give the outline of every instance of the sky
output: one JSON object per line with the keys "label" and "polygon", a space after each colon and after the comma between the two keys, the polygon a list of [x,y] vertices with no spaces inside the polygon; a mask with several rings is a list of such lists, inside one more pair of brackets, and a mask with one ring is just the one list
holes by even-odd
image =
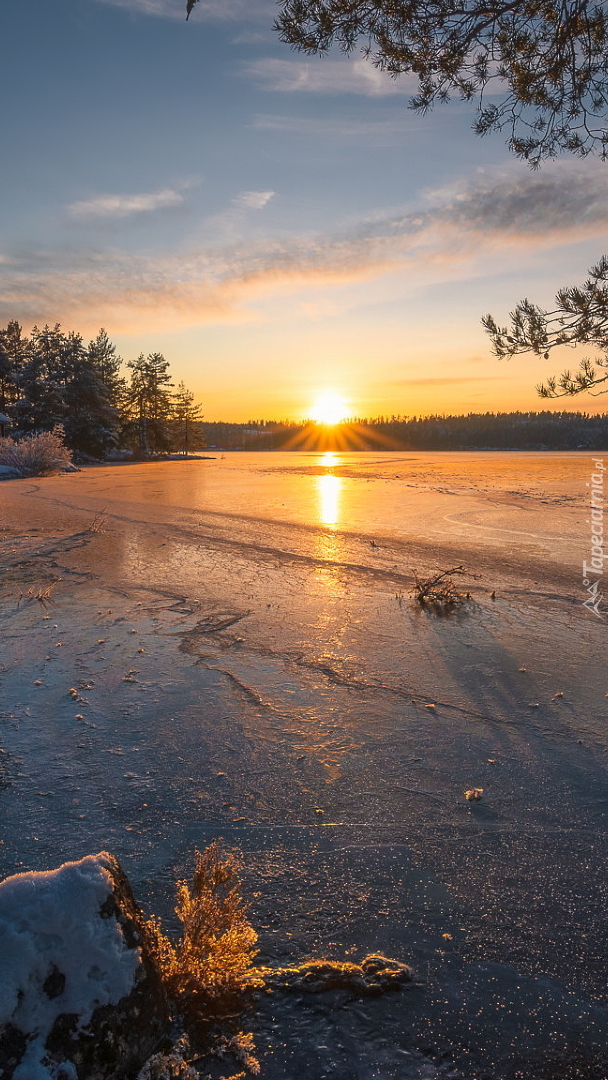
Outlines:
{"label": "sky", "polygon": [[[320,393],[336,392],[350,416],[409,415],[546,408],[534,386],[578,357],[495,359],[479,318],[488,311],[502,324],[524,296],[549,308],[558,287],[577,283],[608,248],[608,164],[563,158],[534,172],[508,152],[499,133],[480,138],[472,130],[476,105],[455,101],[422,117],[407,108],[415,85],[408,75],[392,81],[358,54],[306,57],[291,50],[274,34],[275,0],[201,0],[187,23],[182,0],[12,0],[0,12],[0,144],[2,148],[0,219],[0,327],[16,318],[24,328],[56,322],[91,339],[103,325],[125,361],[158,350],[170,361],[173,377],[193,390],[207,420],[298,419],[309,416]],[[549,406],[604,412],[608,399],[586,395]]]}

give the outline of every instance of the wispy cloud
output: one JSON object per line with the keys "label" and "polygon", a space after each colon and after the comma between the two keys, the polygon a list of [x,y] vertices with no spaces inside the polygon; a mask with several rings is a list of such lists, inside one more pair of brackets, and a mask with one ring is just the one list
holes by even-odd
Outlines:
{"label": "wispy cloud", "polygon": [[[444,376],[438,376],[395,380],[391,381],[390,385],[399,388],[455,385],[462,385],[470,383],[474,377],[475,383],[504,381],[508,377],[504,375],[488,376],[461,376],[455,377],[446,375]],[[483,359],[487,362],[487,358]]]}
{"label": "wispy cloud", "polygon": [[68,206],[69,213],[75,218],[96,218],[103,217],[122,218],[135,214],[145,213],[176,206],[183,202],[183,194],[178,191],[170,189],[164,189],[156,192],[129,194],[109,194],[97,196],[89,200],[75,202]]}
{"label": "wispy cloud", "polygon": [[[550,167],[541,175],[514,170],[501,176],[482,176],[454,188],[428,193],[417,208],[401,214],[379,215],[329,235],[283,237],[279,239],[201,247],[186,253],[143,258],[112,251],[5,253],[11,264],[0,264],[0,319],[68,322],[82,330],[104,324],[112,331],[165,328],[216,322],[252,321],[263,317],[259,303],[267,297],[293,292],[310,301],[310,290],[321,289],[324,298],[340,297],[340,286],[395,274],[403,288],[417,289],[424,283],[438,283],[459,275],[485,273],[528,250],[537,251],[608,235],[608,190],[603,173],[588,164]],[[254,208],[263,206],[270,192],[246,192],[241,195],[255,196]]]}
{"label": "wispy cloud", "polygon": [[346,94],[351,93],[374,97],[394,95],[407,96],[414,92],[417,84],[416,79],[409,76],[402,76],[397,80],[375,68],[373,64],[363,58],[355,59],[333,59],[322,56],[309,60],[267,58],[259,60],[245,67],[245,75],[254,79],[263,90],[279,92],[334,93]]}
{"label": "wispy cloud", "polygon": [[393,145],[397,137],[403,137],[404,132],[411,133],[419,124],[412,113],[408,112],[388,119],[352,119],[339,116],[297,116],[277,114],[257,114],[254,118],[252,127],[257,130],[273,131],[317,139],[321,138],[334,140],[339,139],[365,140],[369,144],[376,146]]}
{"label": "wispy cloud", "polygon": [[446,218],[452,224],[515,235],[528,234],[536,236],[550,230],[584,229],[586,225],[600,221],[605,223],[608,206],[608,189],[605,175],[589,162],[583,170],[577,165],[563,164],[553,170],[549,169],[532,176],[518,169],[516,173],[497,178],[491,174],[479,177],[474,184],[464,182],[425,193],[431,208],[430,214]]}
{"label": "wispy cloud", "polygon": [[136,13],[185,20],[185,6],[180,3],[175,4],[175,0],[97,0],[97,2],[113,7],[124,8],[130,13]]}
{"label": "wispy cloud", "polygon": [[[198,18],[210,18],[223,21],[266,21],[270,27],[276,15],[276,6],[272,0],[199,0],[190,17],[192,21]],[[115,7],[123,8],[131,13],[135,12],[146,15],[177,19],[184,21],[186,17],[186,0],[98,0],[98,2]]]}
{"label": "wispy cloud", "polygon": [[264,21],[271,27],[276,17],[276,5],[275,0],[198,0],[191,17],[211,17],[215,19],[226,21]]}
{"label": "wispy cloud", "polygon": [[234,205],[240,208],[259,210],[264,208],[270,200],[275,195],[275,191],[244,191],[235,197],[234,201]]}

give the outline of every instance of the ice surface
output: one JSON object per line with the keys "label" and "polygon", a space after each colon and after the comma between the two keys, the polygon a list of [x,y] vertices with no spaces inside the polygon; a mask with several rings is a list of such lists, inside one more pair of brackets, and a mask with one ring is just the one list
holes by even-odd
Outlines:
{"label": "ice surface", "polygon": [[[1,870],[42,867],[103,847],[119,856],[143,905],[171,920],[175,878],[189,875],[193,850],[220,836],[244,858],[245,887],[266,960],[380,952],[414,963],[425,985],[424,1003],[385,1016],[395,1045],[449,1048],[464,1039],[472,1075],[508,1077],[508,1054],[557,1051],[571,1037],[608,1044],[606,997],[608,910],[606,905],[608,713],[604,622],[582,608],[581,566],[586,554],[589,454],[228,454],[213,461],[100,468],[30,484],[5,485],[7,534],[1,561],[0,756]],[[410,600],[413,573],[464,563],[473,603],[443,619],[418,609]],[[27,588],[60,577],[48,612],[27,597]],[[483,801],[467,804],[462,791],[483,787]],[[86,531],[99,512],[106,514],[105,532]],[[379,1063],[386,1059],[370,1027],[367,1037]]]}

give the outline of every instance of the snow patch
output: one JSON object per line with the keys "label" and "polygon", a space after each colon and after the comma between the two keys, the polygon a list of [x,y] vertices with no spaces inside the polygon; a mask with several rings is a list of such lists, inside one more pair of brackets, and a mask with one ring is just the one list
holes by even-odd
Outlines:
{"label": "snow patch", "polygon": [[43,1063],[46,1040],[58,1016],[65,1013],[78,1014],[80,1028],[88,1024],[96,1007],[116,1003],[131,991],[141,959],[140,950],[129,948],[116,917],[103,917],[101,907],[113,892],[113,880],[107,866],[111,858],[103,852],[76,862],[67,862],[54,871],[22,873],[4,880],[0,886],[0,1029],[10,1022],[31,1038],[24,1057],[14,1073],[14,1080],[52,1080],[54,1073]]}

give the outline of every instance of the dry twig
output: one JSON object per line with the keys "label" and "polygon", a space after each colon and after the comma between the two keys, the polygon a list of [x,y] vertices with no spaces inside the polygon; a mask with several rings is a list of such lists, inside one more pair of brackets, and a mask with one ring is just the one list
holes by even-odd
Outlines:
{"label": "dry twig", "polygon": [[468,571],[461,565],[440,571],[426,578],[422,578],[414,571],[415,582],[413,597],[421,607],[447,608],[470,599],[470,592],[461,593],[451,575],[465,575]]}

